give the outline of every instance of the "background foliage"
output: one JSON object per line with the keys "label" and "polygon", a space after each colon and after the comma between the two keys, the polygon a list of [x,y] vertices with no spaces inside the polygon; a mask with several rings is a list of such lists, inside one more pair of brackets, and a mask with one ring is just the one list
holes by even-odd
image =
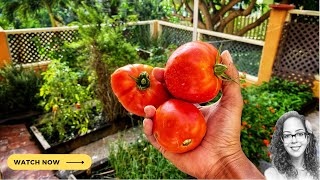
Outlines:
{"label": "background foliage", "polygon": [[0,108],[1,112],[21,111],[36,110],[40,110],[37,106],[40,100],[40,99],[37,95],[41,86],[43,82],[42,78],[38,72],[38,74],[34,71],[30,69],[25,69],[20,66],[14,66],[8,63],[4,68],[0,69]]}

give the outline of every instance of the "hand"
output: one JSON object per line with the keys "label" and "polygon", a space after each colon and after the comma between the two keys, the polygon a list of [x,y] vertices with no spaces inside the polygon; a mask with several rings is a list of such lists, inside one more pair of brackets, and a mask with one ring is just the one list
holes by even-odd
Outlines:
{"label": "hand", "polygon": [[[224,81],[222,85],[222,98],[217,103],[199,108],[203,114],[207,122],[207,132],[200,145],[193,150],[182,154],[177,154],[166,151],[158,144],[152,133],[153,122],[151,118],[154,116],[156,109],[152,106],[146,106],[145,109],[146,117],[143,122],[144,132],[149,142],[163,154],[163,156],[173,163],[180,170],[196,178],[263,178],[262,174],[255,167],[245,156],[241,149],[240,138],[241,116],[243,106],[243,102],[241,94],[241,90],[239,84],[229,81]],[[229,76],[239,82],[239,77],[238,72],[234,65],[233,65],[231,57],[228,51],[224,51],[221,55],[222,61],[228,68],[226,72]],[[164,82],[164,69],[156,68],[154,70],[154,75],[159,81]],[[242,168],[251,168],[242,170],[244,172],[238,171]],[[248,175],[249,172],[252,176]]]}

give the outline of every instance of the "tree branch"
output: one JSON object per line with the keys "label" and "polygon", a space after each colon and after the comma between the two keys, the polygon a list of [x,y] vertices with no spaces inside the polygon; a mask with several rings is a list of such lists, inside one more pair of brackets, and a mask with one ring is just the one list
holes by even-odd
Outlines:
{"label": "tree branch", "polygon": [[190,16],[192,17],[186,17],[182,15],[178,14],[174,12],[172,15],[179,18],[181,20],[186,21],[190,21],[192,24],[192,18],[194,17]]}
{"label": "tree branch", "polygon": [[267,19],[269,18],[270,14],[270,10],[254,22],[246,26],[237,32],[235,35],[241,36],[243,35],[250,30],[258,26],[262,23]]}
{"label": "tree branch", "polygon": [[240,16],[245,16],[249,15],[254,7],[255,4],[257,0],[252,0],[249,6],[244,10],[237,10],[230,13],[225,19],[221,20],[221,22],[218,28],[217,29],[218,32],[222,32],[227,24],[237,17]]}
{"label": "tree branch", "polygon": [[205,29],[209,30],[213,30],[213,28],[211,20],[211,16],[209,10],[202,0],[200,0],[199,3],[199,9],[202,13],[202,15],[203,15],[205,19],[204,21],[205,23],[204,22],[205,26]]}
{"label": "tree branch", "polygon": [[178,8],[179,9],[176,9],[176,5],[174,1],[175,0],[170,1],[172,2],[174,8],[173,9],[174,13],[178,14],[176,13],[179,12],[181,8],[183,5],[183,3],[181,2]]}
{"label": "tree branch", "polygon": [[231,9],[232,9],[234,5],[241,1],[242,0],[233,0],[226,5],[222,4],[221,8],[217,13],[212,20],[212,23],[215,24],[219,21],[220,21],[220,17],[224,17],[222,16]]}

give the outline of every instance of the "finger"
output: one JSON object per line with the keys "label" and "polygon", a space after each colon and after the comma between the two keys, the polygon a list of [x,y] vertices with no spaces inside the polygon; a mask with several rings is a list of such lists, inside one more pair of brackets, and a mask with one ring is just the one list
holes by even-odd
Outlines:
{"label": "finger", "polygon": [[146,119],[147,118],[151,118],[155,115],[156,109],[154,106],[150,105],[146,106],[144,109]]}
{"label": "finger", "polygon": [[[236,83],[232,81],[223,81],[222,87],[222,91],[223,95],[221,101],[225,103],[227,103],[229,109],[229,107],[235,106],[241,114],[243,101],[242,102],[241,88],[239,82],[239,73],[234,64],[233,63],[232,58],[229,52],[230,51],[223,51],[221,55],[222,63],[227,66],[227,70],[225,73],[230,77],[236,81],[238,83]],[[234,109],[236,108],[231,108]]]}
{"label": "finger", "polygon": [[164,68],[155,67],[153,70],[153,74],[156,79],[160,82],[164,82]]}
{"label": "finger", "polygon": [[151,119],[147,118],[145,118],[143,122],[143,127],[144,133],[146,136],[148,140],[155,148],[159,150],[160,148],[160,146],[153,135],[153,130],[152,132],[153,125],[153,121]]}

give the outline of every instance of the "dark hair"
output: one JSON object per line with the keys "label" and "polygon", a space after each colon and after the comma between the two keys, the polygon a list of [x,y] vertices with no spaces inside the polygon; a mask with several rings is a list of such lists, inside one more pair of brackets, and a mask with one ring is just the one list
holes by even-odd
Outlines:
{"label": "dark hair", "polygon": [[[278,120],[276,124],[276,128],[273,134],[270,146],[269,145],[269,150],[271,154],[271,158],[273,166],[280,172],[278,173],[284,174],[288,179],[293,178],[297,178],[298,172],[296,168],[291,164],[291,159],[289,153],[285,149],[282,139],[284,123],[288,118],[295,117],[300,119],[306,131],[308,131],[306,125],[306,121],[304,116],[295,111],[291,111],[282,115]],[[309,142],[306,149],[304,153],[305,168],[315,179],[319,179],[319,162],[317,154],[317,141],[313,133],[308,132],[309,134]]]}

